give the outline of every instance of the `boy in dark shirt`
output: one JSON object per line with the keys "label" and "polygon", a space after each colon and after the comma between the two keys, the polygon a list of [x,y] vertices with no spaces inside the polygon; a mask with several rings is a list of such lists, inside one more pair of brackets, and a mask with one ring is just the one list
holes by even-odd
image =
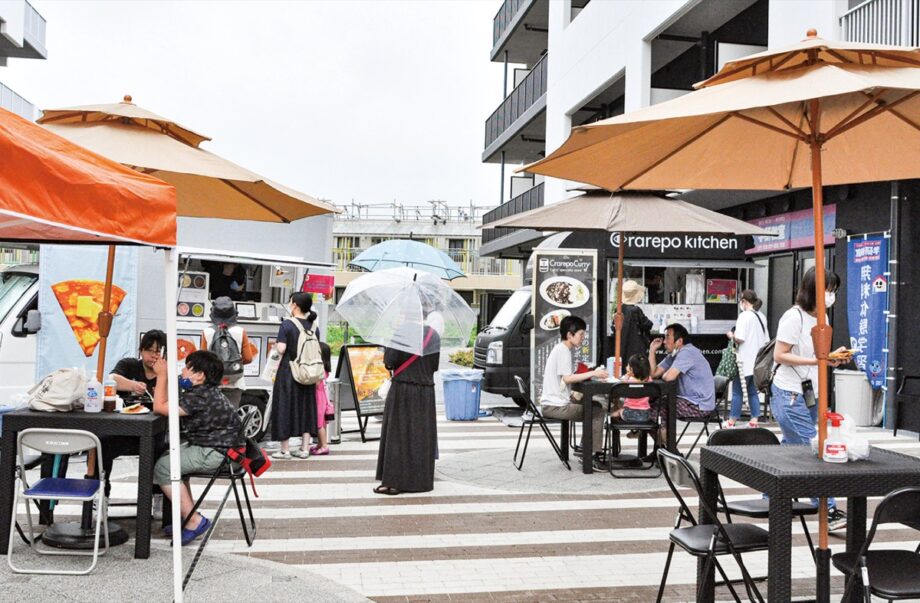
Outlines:
{"label": "boy in dark shirt", "polygon": [[[223,374],[223,364],[217,355],[209,351],[200,350],[186,356],[182,376],[191,382],[191,388],[180,391],[179,402],[179,414],[182,419],[183,439],[180,450],[181,474],[212,471],[220,465],[228,449],[243,445],[244,441],[241,435],[241,421],[235,410],[219,388]],[[154,413],[168,416],[167,376],[167,365],[165,360],[159,359],[155,364],[157,383],[154,398]],[[170,478],[170,456],[168,452],[157,461],[154,470],[154,481],[170,500],[174,500]],[[182,544],[186,545],[207,531],[210,521],[199,513],[195,514],[182,530]],[[190,513],[194,503],[189,487],[186,483],[179,489],[180,507],[183,518]]]}

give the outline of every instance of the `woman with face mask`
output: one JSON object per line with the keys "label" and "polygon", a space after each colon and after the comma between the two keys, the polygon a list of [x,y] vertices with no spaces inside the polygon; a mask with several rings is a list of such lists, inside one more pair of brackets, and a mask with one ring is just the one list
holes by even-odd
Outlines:
{"label": "woman with face mask", "polygon": [[[817,433],[818,364],[811,336],[812,328],[817,325],[815,269],[811,267],[804,275],[797,294],[795,305],[782,315],[777,329],[774,359],[778,366],[771,387],[771,407],[774,416],[782,431],[782,444],[808,445]],[[837,509],[834,498],[828,498],[828,524],[830,530],[839,530],[846,526],[846,514]],[[828,272],[826,276],[826,291],[822,292],[828,310],[834,303],[840,279],[834,272]],[[841,362],[828,360],[829,365],[835,367]],[[817,499],[812,499],[814,505],[818,504]],[[844,346],[836,351],[845,351]]]}
{"label": "woman with face mask", "polygon": [[759,393],[754,385],[753,372],[757,352],[769,339],[765,318],[757,309],[760,304],[756,292],[750,289],[741,292],[740,313],[735,326],[727,335],[737,346],[737,355],[739,371],[733,382],[731,410],[727,426],[734,427],[741,414],[745,394],[749,405],[751,418],[749,422],[749,427],[757,427],[760,414],[760,402]]}

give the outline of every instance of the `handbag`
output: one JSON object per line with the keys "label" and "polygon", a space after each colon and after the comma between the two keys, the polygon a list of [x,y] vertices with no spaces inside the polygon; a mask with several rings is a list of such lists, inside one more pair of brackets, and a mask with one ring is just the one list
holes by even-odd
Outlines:
{"label": "handbag", "polygon": [[69,412],[76,406],[83,406],[80,402],[85,395],[87,378],[82,370],[71,368],[65,368],[53,371],[28,390],[28,405],[34,410],[48,412]]}
{"label": "handbag", "polygon": [[738,367],[734,342],[730,342],[723,351],[721,359],[717,367],[715,375],[723,376],[731,380],[738,376]]}
{"label": "handbag", "polygon": [[261,448],[250,438],[246,438],[246,442],[245,446],[230,448],[227,452],[227,456],[234,462],[240,465],[249,476],[253,492],[255,497],[259,497],[255,487],[254,478],[260,476],[268,470],[272,466],[272,461],[265,451]]}
{"label": "handbag", "polygon": [[[419,355],[414,355],[408,359],[394,371],[391,377],[383,381],[383,383],[377,388],[378,395],[385,400],[390,389],[392,379],[409,367],[415,360],[419,358]],[[428,332],[423,343],[423,350],[429,341],[434,331],[433,329]]]}

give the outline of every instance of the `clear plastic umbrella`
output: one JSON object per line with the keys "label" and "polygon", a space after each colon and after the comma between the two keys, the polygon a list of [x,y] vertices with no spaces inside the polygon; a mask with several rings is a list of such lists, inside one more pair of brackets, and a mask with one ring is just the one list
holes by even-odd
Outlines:
{"label": "clear plastic umbrella", "polygon": [[[443,281],[432,274],[407,268],[393,268],[363,275],[349,284],[336,308],[337,312],[350,323],[365,341],[414,354],[426,355],[450,348],[467,347],[476,315],[459,294]],[[432,327],[439,337],[425,338],[426,326]]]}

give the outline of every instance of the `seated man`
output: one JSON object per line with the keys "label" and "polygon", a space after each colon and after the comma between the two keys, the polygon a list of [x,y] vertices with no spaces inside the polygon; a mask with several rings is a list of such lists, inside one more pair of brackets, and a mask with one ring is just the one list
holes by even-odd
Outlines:
{"label": "seated man", "polygon": [[[561,320],[559,331],[561,341],[552,349],[546,362],[540,403],[543,417],[564,420],[582,420],[584,411],[583,402],[592,403],[590,400],[577,402],[572,401],[570,384],[588,380],[592,378],[604,379],[608,377],[606,370],[600,367],[592,371],[576,374],[573,368],[573,350],[581,346],[585,337],[586,323],[582,318],[568,315]],[[596,459],[603,446],[603,429],[605,414],[601,405],[596,402],[592,419],[593,449]],[[567,446],[567,442],[562,442],[561,446]]]}
{"label": "seated man", "polygon": [[[700,350],[688,342],[689,334],[685,327],[677,322],[666,327],[664,339],[658,338],[651,342],[649,354],[649,362],[652,378],[667,381],[677,380],[677,389],[676,408],[677,418],[686,418],[707,417],[715,408],[715,392],[713,374],[710,366]],[[662,446],[666,444],[668,409],[663,403],[660,409],[661,426],[659,434],[659,440]],[[656,353],[663,343],[668,354],[659,365],[656,361]]]}
{"label": "seated man", "polygon": [[[241,436],[241,420],[219,387],[223,373],[223,364],[215,353],[200,350],[187,355],[181,377],[190,381],[191,386],[179,392],[179,411],[183,426],[183,439],[180,450],[180,468],[183,476],[189,473],[213,471],[221,464],[228,449],[243,445],[245,441]],[[161,358],[156,361],[157,384],[154,397],[154,412],[161,415],[168,415],[167,373],[167,362]],[[165,496],[174,501],[170,477],[170,454],[168,452],[159,458],[154,469],[154,483],[160,486]],[[182,544],[186,545],[206,532],[211,522],[198,512],[194,517],[189,518],[181,533]],[[194,502],[187,482],[180,489],[180,507],[183,518],[190,513]]]}

